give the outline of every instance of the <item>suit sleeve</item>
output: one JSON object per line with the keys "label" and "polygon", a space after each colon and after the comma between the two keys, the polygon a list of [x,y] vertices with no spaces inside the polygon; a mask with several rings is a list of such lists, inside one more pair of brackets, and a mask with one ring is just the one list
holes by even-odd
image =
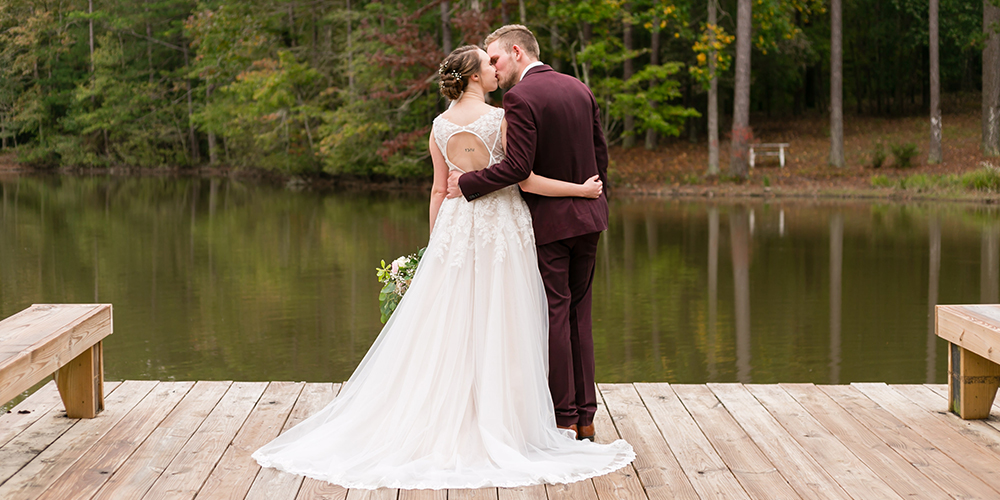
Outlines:
{"label": "suit sleeve", "polygon": [[532,171],[536,148],[537,138],[535,122],[530,107],[522,98],[511,92],[504,96],[505,115],[507,122],[507,146],[505,159],[501,162],[482,170],[465,173],[459,179],[459,185],[463,194],[467,200],[471,201],[479,197],[526,179]]}
{"label": "suit sleeve", "polygon": [[607,144],[603,132],[600,120],[600,109],[591,93],[591,99],[593,110],[594,121],[593,126],[593,139],[596,163],[599,177],[605,187],[605,192],[607,192],[608,183],[607,172],[609,160]]}

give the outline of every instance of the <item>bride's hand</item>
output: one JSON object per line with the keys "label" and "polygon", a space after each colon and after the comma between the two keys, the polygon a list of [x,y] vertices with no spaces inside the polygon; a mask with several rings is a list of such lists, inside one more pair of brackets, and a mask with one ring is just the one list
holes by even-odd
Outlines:
{"label": "bride's hand", "polygon": [[581,184],[582,192],[582,197],[594,199],[600,197],[603,189],[603,184],[598,175],[594,175]]}

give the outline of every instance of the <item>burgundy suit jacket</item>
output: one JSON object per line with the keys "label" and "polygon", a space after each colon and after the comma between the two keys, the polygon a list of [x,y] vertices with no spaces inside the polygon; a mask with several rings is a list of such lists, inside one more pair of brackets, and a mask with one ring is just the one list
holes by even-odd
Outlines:
{"label": "burgundy suit jacket", "polygon": [[[463,174],[458,181],[462,192],[469,201],[526,179],[532,171],[541,176],[577,183],[597,174],[607,189],[607,146],[600,123],[599,109],[591,90],[576,78],[556,72],[548,64],[529,69],[523,79],[504,94],[503,103],[507,125],[507,140],[506,157],[502,162],[485,169]],[[603,231],[608,228],[608,203],[604,193],[597,199],[559,197],[548,197],[522,192],[523,197],[532,215],[536,244],[541,245],[576,236]]]}

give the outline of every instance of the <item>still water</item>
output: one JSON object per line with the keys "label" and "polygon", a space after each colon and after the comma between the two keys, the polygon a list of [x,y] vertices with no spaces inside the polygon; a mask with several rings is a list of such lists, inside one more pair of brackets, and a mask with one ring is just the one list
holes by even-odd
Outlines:
{"label": "still water", "polygon": [[[298,192],[226,179],[87,177],[11,177],[0,179],[0,317],[7,317],[35,303],[94,302],[113,303],[115,333],[104,342],[107,379],[343,381],[350,375],[380,330],[375,265],[426,245],[427,205],[423,195]],[[598,381],[850,383],[861,380],[900,383],[944,382],[947,368],[944,343],[933,335],[933,304],[997,302],[1000,279],[1000,215],[995,207],[984,205],[772,200],[687,201],[619,198],[612,201],[611,228],[601,239],[594,288],[594,318]]]}

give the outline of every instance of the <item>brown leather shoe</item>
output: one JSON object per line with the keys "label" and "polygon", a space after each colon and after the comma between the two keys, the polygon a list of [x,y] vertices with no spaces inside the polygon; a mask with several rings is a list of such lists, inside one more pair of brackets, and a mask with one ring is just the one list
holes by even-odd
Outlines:
{"label": "brown leather shoe", "polygon": [[580,426],[577,435],[577,440],[588,440],[593,442],[595,437],[595,428],[593,424],[588,424],[590,425]]}
{"label": "brown leather shoe", "polygon": [[569,426],[562,426],[556,425],[560,429],[564,429],[571,430],[574,432],[574,436],[578,437],[579,435],[578,431],[577,426],[576,424],[572,424]]}

